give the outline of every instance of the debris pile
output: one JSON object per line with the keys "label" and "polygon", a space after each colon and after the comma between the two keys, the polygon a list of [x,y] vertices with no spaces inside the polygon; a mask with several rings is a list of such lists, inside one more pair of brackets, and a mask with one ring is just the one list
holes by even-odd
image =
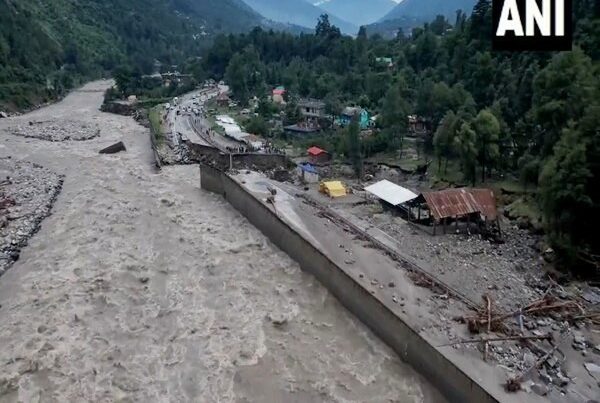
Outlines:
{"label": "debris pile", "polygon": [[480,299],[482,290],[486,290],[496,303],[508,310],[515,309],[537,297],[540,293],[533,285],[541,284],[540,279],[543,273],[544,261],[540,257],[543,243],[541,238],[506,222],[502,226],[505,242],[498,244],[486,239],[481,235],[450,234],[433,237],[423,232],[400,217],[394,217],[387,213],[372,214],[373,205],[352,205],[349,212],[388,234],[403,246],[402,250],[410,257],[427,269],[430,274],[455,288],[475,302]]}
{"label": "debris pile", "polygon": [[21,249],[26,245],[28,241],[39,229],[41,221],[50,214],[51,208],[62,187],[62,177],[38,165],[23,161],[16,161],[9,157],[0,159],[0,178],[5,178],[0,181],[0,275],[4,273],[19,257]]}
{"label": "debris pile", "polygon": [[156,153],[161,165],[185,165],[198,162],[192,158],[192,153],[188,145],[182,139],[180,134],[176,133],[172,135],[177,137],[177,141],[166,141],[156,145]]}
{"label": "debris pile", "polygon": [[[487,294],[483,296],[484,303],[474,315],[456,318],[456,320],[467,325],[470,333],[476,335],[487,334],[491,335],[456,342],[448,345],[469,344],[476,344],[480,346],[485,360],[494,360],[507,369],[511,376],[505,381],[505,389],[510,392],[524,390],[541,395],[550,394],[555,387],[559,393],[566,395],[568,386],[575,380],[568,373],[566,362],[568,354],[567,349],[571,349],[586,357],[588,348],[595,349],[594,344],[585,335],[587,330],[597,325],[600,314],[592,304],[587,304],[584,299],[569,293],[549,277],[549,284],[543,295],[515,311],[505,313],[493,305],[493,301]],[[516,343],[491,346],[492,343],[511,341]],[[590,362],[583,363],[586,370]],[[572,368],[573,362],[568,365]]]}
{"label": "debris pile", "polygon": [[96,126],[84,123],[73,121],[61,121],[57,122],[49,121],[39,122],[30,121],[28,125],[13,127],[8,131],[14,135],[30,138],[35,138],[53,142],[67,141],[71,140],[78,141],[90,140],[100,135],[100,129]]}
{"label": "debris pile", "polygon": [[179,141],[178,145],[174,147],[175,156],[175,160],[177,164],[190,164],[195,162],[196,161],[192,161],[191,156],[190,158],[191,152],[188,146],[185,142],[181,141]]}
{"label": "debris pile", "polygon": [[[483,297],[488,301],[488,307],[484,312],[480,312],[477,316],[465,318],[467,324],[471,333],[479,333],[484,331],[501,330],[505,320],[512,318],[517,318],[520,325],[520,331],[523,332],[525,327],[530,330],[536,327],[533,320],[536,316],[552,313],[559,319],[575,318],[578,313],[582,315],[585,313],[582,307],[574,301],[562,301],[555,297],[550,295],[545,295],[541,298],[534,301],[522,308],[507,314],[496,314],[490,309],[491,300],[487,295]],[[547,324],[545,320],[539,320],[535,322],[542,325]],[[529,321],[525,318],[531,318]]]}
{"label": "debris pile", "polygon": [[[589,398],[597,396],[600,386],[600,333],[600,289],[589,284],[572,282],[562,287],[549,272],[543,271],[545,256],[539,256],[544,247],[541,238],[509,225],[505,232],[507,242],[500,244],[492,243],[479,236],[468,237],[451,235],[434,239],[404,221],[385,214],[369,214],[370,204],[353,204],[349,210],[353,216],[358,216],[368,228],[376,227],[386,233],[400,245],[397,249],[387,250],[379,241],[330,209],[320,206],[306,194],[296,194],[309,204],[319,208],[318,214],[356,236],[360,240],[366,240],[400,262],[415,285],[430,289],[435,294],[431,300],[440,321],[430,327],[445,334],[449,342],[438,347],[452,347],[470,355],[479,356],[503,370],[506,374],[498,382],[504,384],[508,392],[524,391],[567,401],[577,401],[582,396]],[[468,307],[469,312],[445,311],[452,300],[459,300]],[[449,324],[453,320],[466,324],[464,328]],[[483,304],[475,302],[483,295]],[[398,298],[394,295],[391,301],[398,303]]]}

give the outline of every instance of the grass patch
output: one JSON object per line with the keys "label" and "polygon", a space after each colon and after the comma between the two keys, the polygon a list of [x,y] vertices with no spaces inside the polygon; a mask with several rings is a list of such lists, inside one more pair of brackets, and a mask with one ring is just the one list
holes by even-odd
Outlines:
{"label": "grass patch", "polygon": [[507,216],[512,219],[517,219],[524,220],[530,224],[535,229],[543,229],[543,223],[542,214],[534,197],[525,195],[518,198],[511,203],[505,206],[504,210]]}
{"label": "grass patch", "polygon": [[150,124],[151,134],[153,137],[156,147],[160,146],[164,144],[165,138],[163,129],[162,124],[162,120],[161,115],[162,107],[156,105],[155,107],[148,109],[148,116]]}
{"label": "grass patch", "polygon": [[537,191],[536,187],[532,186],[526,186],[520,181],[516,179],[503,179],[493,183],[493,187],[501,192],[510,194],[527,195],[535,194]]}
{"label": "grass patch", "polygon": [[156,106],[167,103],[171,101],[171,98],[166,97],[168,98],[148,98],[140,100],[138,100],[138,105],[142,107],[147,109],[156,107]]}

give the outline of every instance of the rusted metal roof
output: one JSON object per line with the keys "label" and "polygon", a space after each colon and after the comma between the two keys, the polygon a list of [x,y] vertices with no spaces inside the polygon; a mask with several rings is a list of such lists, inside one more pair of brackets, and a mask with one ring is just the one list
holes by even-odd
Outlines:
{"label": "rusted metal roof", "polygon": [[497,217],[497,208],[495,196],[493,190],[489,189],[469,189],[474,198],[479,208],[480,213],[488,219],[491,220],[495,220]]}
{"label": "rusted metal roof", "polygon": [[433,216],[437,221],[446,218],[464,216],[475,213],[480,213],[487,219],[492,220],[496,219],[497,215],[495,197],[493,191],[489,189],[474,189],[461,188],[457,189],[449,189],[433,192],[426,192],[422,194]]}
{"label": "rusted metal roof", "polygon": [[316,146],[311,146],[307,151],[308,154],[313,156],[317,156],[328,152]]}

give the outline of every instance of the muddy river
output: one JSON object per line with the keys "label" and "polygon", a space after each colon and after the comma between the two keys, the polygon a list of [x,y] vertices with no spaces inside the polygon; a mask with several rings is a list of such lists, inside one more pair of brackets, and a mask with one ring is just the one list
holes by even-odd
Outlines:
{"label": "muddy river", "polygon": [[[0,155],[35,162],[65,176],[64,187],[50,215],[22,253],[19,260],[0,279],[0,402],[329,402],[438,402],[443,400],[428,384],[350,314],[312,277],[302,272],[297,264],[276,248],[223,199],[200,190],[197,166],[166,167],[160,172],[154,170],[148,132],[131,118],[102,113],[98,110],[107,82],[94,82],[59,103],[17,118],[0,119]],[[100,126],[100,136],[88,141],[49,142],[10,135],[7,128],[30,121],[58,121],[65,118]],[[122,139],[128,152],[99,156],[98,150]]]}

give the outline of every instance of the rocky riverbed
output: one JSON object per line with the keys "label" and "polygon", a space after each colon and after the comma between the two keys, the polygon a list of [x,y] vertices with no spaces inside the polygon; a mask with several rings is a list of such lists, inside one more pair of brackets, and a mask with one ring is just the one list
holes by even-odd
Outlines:
{"label": "rocky riverbed", "polygon": [[41,221],[50,214],[52,206],[62,187],[63,177],[37,164],[24,161],[19,161],[12,157],[0,158],[0,275],[4,273],[15,260],[19,259],[21,249],[26,246],[29,239],[38,231]]}
{"label": "rocky riverbed", "polygon": [[72,141],[80,141],[89,140],[99,136],[100,130],[96,125],[92,124],[74,121],[68,121],[64,120],[56,121],[48,120],[50,121],[30,121],[25,125],[21,125],[10,128],[9,132],[15,135],[30,138],[34,138],[54,142],[74,140]]}

